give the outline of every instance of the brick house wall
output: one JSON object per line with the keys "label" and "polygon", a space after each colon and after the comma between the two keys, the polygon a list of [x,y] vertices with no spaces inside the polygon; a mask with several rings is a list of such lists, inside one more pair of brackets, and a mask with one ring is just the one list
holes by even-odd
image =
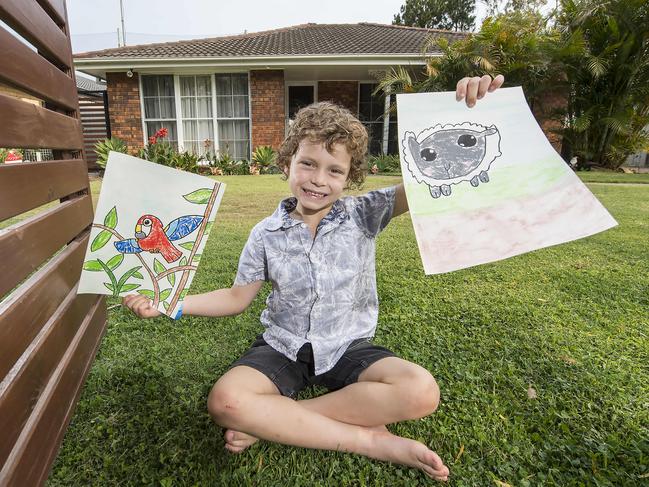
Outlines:
{"label": "brick house wall", "polygon": [[[285,83],[283,70],[251,70],[250,75],[250,96],[252,129],[251,140],[252,150],[259,146],[268,145],[277,150],[285,135]],[[110,112],[111,131],[113,136],[122,139],[127,145],[130,153],[135,154],[143,144],[142,121],[139,88],[139,78],[137,72],[130,78],[124,73],[107,73],[107,87]],[[558,108],[565,106],[566,98],[564,94],[556,92],[546,94],[541,100],[537,100],[532,110],[539,124],[557,152],[561,153],[561,137],[551,131],[561,127],[560,121],[553,117],[553,112]],[[318,86],[318,101],[331,101],[347,108],[354,114],[358,115],[358,81],[319,81]]]}
{"label": "brick house wall", "polygon": [[356,115],[358,115],[358,81],[320,81],[318,84],[318,101],[330,101],[346,108]]}
{"label": "brick house wall", "polygon": [[111,135],[124,141],[127,145],[130,154],[135,154],[143,145],[142,119],[139,88],[139,76],[135,72],[131,78],[122,73],[107,73],[107,86],[111,131]]}
{"label": "brick house wall", "polygon": [[271,146],[277,151],[285,135],[285,95],[284,74],[283,70],[251,70],[250,75],[250,87],[251,121],[252,129],[251,140],[252,150],[259,146]]}

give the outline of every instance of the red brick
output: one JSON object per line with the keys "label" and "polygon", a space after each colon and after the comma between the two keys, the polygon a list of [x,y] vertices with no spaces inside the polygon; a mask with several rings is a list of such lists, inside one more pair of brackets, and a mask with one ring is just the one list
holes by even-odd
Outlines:
{"label": "red brick", "polygon": [[135,154],[139,148],[143,147],[142,117],[140,105],[138,74],[136,72],[132,78],[128,78],[125,73],[107,73],[107,85],[111,130],[111,135],[124,141],[127,145],[128,149],[131,154]]}

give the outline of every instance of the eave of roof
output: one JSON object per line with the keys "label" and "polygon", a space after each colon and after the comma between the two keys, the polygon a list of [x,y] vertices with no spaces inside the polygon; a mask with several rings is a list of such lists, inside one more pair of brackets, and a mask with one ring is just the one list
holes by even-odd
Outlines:
{"label": "eave of roof", "polygon": [[101,69],[107,71],[122,71],[130,69],[150,69],[176,67],[219,67],[264,68],[269,67],[280,68],[284,66],[339,65],[373,66],[402,64],[411,65],[421,65],[426,64],[422,54],[400,54],[388,53],[387,54],[355,55],[260,56],[230,57],[174,58],[84,58],[76,58],[74,62],[76,69],[83,70]]}

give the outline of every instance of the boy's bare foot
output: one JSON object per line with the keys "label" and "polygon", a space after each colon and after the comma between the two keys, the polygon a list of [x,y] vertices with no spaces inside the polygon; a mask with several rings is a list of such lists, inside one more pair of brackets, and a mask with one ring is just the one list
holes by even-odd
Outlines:
{"label": "boy's bare foot", "polygon": [[430,477],[436,480],[444,481],[448,480],[449,470],[444,464],[439,456],[425,445],[417,441],[401,437],[394,435],[387,431],[378,431],[372,435],[372,440],[370,448],[366,455],[370,457],[391,462],[410,466],[418,468]]}
{"label": "boy's bare foot", "polygon": [[[366,427],[376,433],[372,438],[372,446],[366,455],[370,457],[418,468],[431,478],[443,481],[448,480],[449,470],[438,455],[423,444],[417,441],[397,436],[390,433],[385,426]],[[225,448],[232,453],[239,453],[259,440],[255,437],[235,430],[228,429],[223,436],[226,442]]]}
{"label": "boy's bare foot", "polygon": [[[232,453],[239,453],[243,451],[248,447],[257,442],[259,438],[235,430],[229,429],[224,433],[225,448]],[[366,428],[375,431],[381,431],[388,432],[386,426],[380,425],[381,426],[370,427]]]}

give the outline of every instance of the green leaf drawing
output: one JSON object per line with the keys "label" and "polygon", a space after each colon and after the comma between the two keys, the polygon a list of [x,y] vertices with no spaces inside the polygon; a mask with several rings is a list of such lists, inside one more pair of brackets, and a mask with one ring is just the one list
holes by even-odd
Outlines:
{"label": "green leaf drawing", "polygon": [[212,193],[212,189],[204,188],[182,196],[187,200],[192,203],[199,204],[207,204],[210,198]]}
{"label": "green leaf drawing", "polygon": [[141,284],[125,284],[120,290],[121,293],[131,291],[141,286],[139,285]]}
{"label": "green leaf drawing", "polygon": [[171,286],[174,286],[175,282],[175,273],[172,273],[167,275],[167,279]]}
{"label": "green leaf drawing", "polygon": [[208,222],[205,228],[205,234],[209,234],[210,230],[211,231],[213,224],[213,222]]}
{"label": "green leaf drawing", "polygon": [[114,206],[108,213],[105,218],[104,221],[104,225],[112,229],[114,229],[116,226],[118,220],[117,215],[116,207]]}
{"label": "green leaf drawing", "polygon": [[103,283],[105,287],[113,293],[114,293],[114,288],[112,284],[108,283]]}
{"label": "green leaf drawing", "polygon": [[159,262],[157,258],[154,258],[154,272],[155,270],[156,274],[159,274],[165,271],[166,269],[164,265]]}
{"label": "green leaf drawing", "polygon": [[182,290],[180,294],[180,299],[183,301],[189,290],[189,288],[186,288]]}
{"label": "green leaf drawing", "polygon": [[[117,284],[117,288],[119,293],[124,292],[121,288],[133,274],[139,270],[142,266],[137,266],[130,269],[124,273],[124,274],[119,280]],[[139,287],[140,285],[139,284],[135,287]]]}
{"label": "green leaf drawing", "polygon": [[94,239],[91,245],[91,251],[96,251],[100,249],[105,246],[110,239],[112,235],[108,230],[102,230]]}
{"label": "green leaf drawing", "polygon": [[154,300],[155,295],[154,291],[146,289],[141,289],[137,291],[139,292],[138,293],[143,295],[150,299]]}
{"label": "green leaf drawing", "polygon": [[163,301],[167,299],[171,293],[172,289],[170,288],[168,288],[160,292],[160,301]]}
{"label": "green leaf drawing", "polygon": [[133,274],[133,278],[134,277],[138,279],[143,279],[144,277],[140,272],[136,272]]}
{"label": "green leaf drawing", "polygon": [[203,254],[195,254],[193,259],[193,263],[198,263],[202,255]]}
{"label": "green leaf drawing", "polygon": [[180,246],[181,247],[187,250],[192,250],[194,246],[195,242],[187,242],[179,244]]}
{"label": "green leaf drawing", "polygon": [[169,309],[169,304],[166,302],[164,302],[162,303],[166,311],[170,310]]}
{"label": "green leaf drawing", "polygon": [[111,258],[106,264],[112,270],[114,270],[123,262],[124,258],[124,254],[120,253]]}
{"label": "green leaf drawing", "polygon": [[187,260],[186,256],[185,257],[184,255],[180,261],[179,266],[182,266],[180,267],[187,265]]}
{"label": "green leaf drawing", "polygon": [[91,260],[84,262],[83,269],[88,271],[92,271],[94,272],[103,270],[103,267],[101,266],[97,260]]}
{"label": "green leaf drawing", "polygon": [[108,275],[111,281],[111,289],[113,293],[113,296],[118,296],[117,292],[118,288],[117,281],[112,271],[101,259],[97,259],[97,261]]}

